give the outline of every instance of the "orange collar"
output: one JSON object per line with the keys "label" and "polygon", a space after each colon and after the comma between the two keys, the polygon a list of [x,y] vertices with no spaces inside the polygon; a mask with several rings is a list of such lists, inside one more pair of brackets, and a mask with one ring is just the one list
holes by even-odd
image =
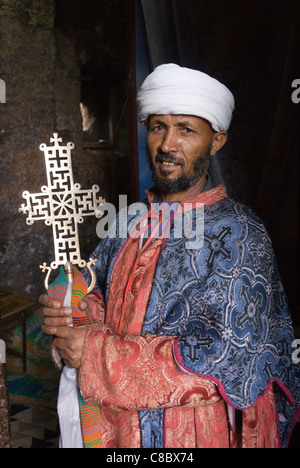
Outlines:
{"label": "orange collar", "polygon": [[[209,205],[217,202],[227,198],[227,194],[226,189],[224,184],[221,184],[216,187],[210,190],[201,193],[195,196],[192,196],[180,201],[180,203],[183,209],[185,204],[189,204],[189,209],[193,208],[190,205],[194,206],[197,204]],[[157,193],[154,188],[145,190],[147,195],[149,203],[153,203],[154,198]]]}

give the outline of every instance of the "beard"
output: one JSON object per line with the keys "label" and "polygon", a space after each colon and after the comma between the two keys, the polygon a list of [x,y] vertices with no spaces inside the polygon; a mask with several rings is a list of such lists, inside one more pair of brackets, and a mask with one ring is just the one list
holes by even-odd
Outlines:
{"label": "beard", "polygon": [[[147,154],[148,162],[150,167],[152,180],[156,189],[164,193],[177,193],[185,191],[196,185],[199,180],[207,173],[209,167],[210,157],[210,152],[211,146],[206,151],[201,154],[194,162],[191,173],[187,174],[183,173],[177,177],[168,179],[166,178],[160,178],[155,171],[155,164],[164,161],[177,163],[184,167],[184,161],[180,161],[171,153],[158,153],[155,158],[155,162],[153,162],[148,149],[147,150]],[[166,170],[165,175],[169,174]]]}

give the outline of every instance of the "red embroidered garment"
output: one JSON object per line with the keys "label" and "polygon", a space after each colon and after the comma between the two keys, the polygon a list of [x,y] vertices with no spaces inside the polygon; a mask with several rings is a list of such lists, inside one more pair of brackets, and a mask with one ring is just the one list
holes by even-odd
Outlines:
{"label": "red embroidered garment", "polygon": [[[163,238],[154,239],[151,245],[139,251],[139,239],[128,238],[117,258],[112,271],[109,298],[106,307],[102,300],[94,296],[94,300],[98,305],[89,317],[90,324],[86,339],[80,374],[80,389],[85,402],[96,402],[100,405],[102,448],[141,448],[141,437],[138,410],[165,408],[164,425],[164,448],[184,448],[279,447],[276,405],[272,387],[258,400],[253,407],[242,412],[242,423],[240,428],[230,419],[228,408],[212,381],[182,372],[177,366],[173,357],[173,347],[177,337],[157,335],[141,335],[142,329],[157,265],[163,244]],[[186,201],[198,203],[212,203],[226,196],[223,187]]]}

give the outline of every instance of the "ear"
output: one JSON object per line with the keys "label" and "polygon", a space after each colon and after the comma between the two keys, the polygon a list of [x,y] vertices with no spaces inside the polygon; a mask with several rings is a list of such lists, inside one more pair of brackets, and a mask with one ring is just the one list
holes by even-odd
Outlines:
{"label": "ear", "polygon": [[214,134],[211,149],[211,156],[214,156],[225,144],[227,140],[228,136],[227,132],[226,131],[222,131]]}

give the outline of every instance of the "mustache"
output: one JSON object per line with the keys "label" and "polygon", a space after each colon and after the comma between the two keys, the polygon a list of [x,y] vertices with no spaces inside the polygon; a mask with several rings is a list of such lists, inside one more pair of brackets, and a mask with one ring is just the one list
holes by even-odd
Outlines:
{"label": "mustache", "polygon": [[169,162],[181,165],[182,167],[184,164],[184,162],[180,159],[176,158],[172,153],[158,153],[155,158],[155,163]]}

